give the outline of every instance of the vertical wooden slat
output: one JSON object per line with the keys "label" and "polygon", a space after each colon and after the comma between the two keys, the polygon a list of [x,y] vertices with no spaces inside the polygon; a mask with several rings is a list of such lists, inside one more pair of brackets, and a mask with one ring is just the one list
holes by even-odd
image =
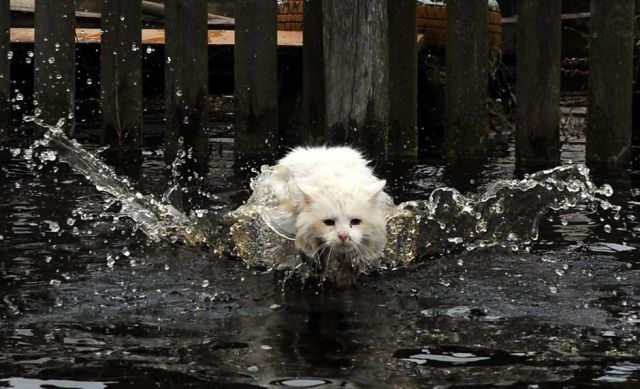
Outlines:
{"label": "vertical wooden slat", "polygon": [[325,101],[326,107],[325,126],[327,130],[327,142],[335,144],[349,143],[364,149],[370,158],[386,161],[388,148],[389,70],[387,0],[323,0],[324,71],[326,96]]}
{"label": "vertical wooden slat", "polygon": [[447,23],[445,108],[446,126],[444,150],[447,157],[453,159],[469,159],[480,158],[485,154],[488,128],[486,102],[488,83],[487,63],[488,59],[487,26],[487,17],[488,9],[486,0],[447,0],[448,18]]}
{"label": "vertical wooden slat", "polygon": [[165,137],[165,157],[168,162],[173,161],[180,147],[179,138],[183,138],[185,151],[192,148],[195,161],[202,169],[208,165],[208,145],[207,130],[208,112],[207,107],[208,85],[208,41],[207,4],[206,0],[167,0],[166,10],[165,83],[166,124]]}
{"label": "vertical wooden slat", "polygon": [[35,54],[34,91],[36,115],[45,123],[52,126],[64,119],[63,127],[67,133],[73,135],[75,124],[75,10],[73,0],[35,0],[35,39],[34,50]]}
{"label": "vertical wooden slat", "polygon": [[303,43],[303,118],[305,134],[302,136],[311,144],[320,144],[324,143],[325,85],[324,80],[323,35],[322,12],[322,0],[305,0],[303,10]]}
{"label": "vertical wooden slat", "polygon": [[142,112],[143,108],[142,83],[142,65],[141,42],[142,33],[141,12],[141,0],[102,0],[101,39],[101,104],[103,117],[102,122],[102,142],[118,148],[140,149],[142,144]]}
{"label": "vertical wooden slat", "polygon": [[635,0],[619,0],[615,1],[599,0],[591,0],[590,59],[586,157],[589,164],[605,164],[611,166],[621,165],[627,162],[630,155],[631,141],[633,62],[634,34],[635,29],[634,20]]}
{"label": "vertical wooden slat", "polygon": [[276,157],[278,148],[277,123],[277,0],[237,0],[235,8],[235,130],[235,152],[237,160],[271,160]]}
{"label": "vertical wooden slat", "polygon": [[560,154],[559,129],[560,115],[561,39],[562,30],[561,15],[561,0],[547,0],[543,7],[538,0],[518,0],[517,74],[516,154],[518,163],[527,166],[554,165],[558,163]]}
{"label": "vertical wooden slat", "polygon": [[416,0],[389,0],[388,5],[389,33],[389,95],[389,155],[392,160],[409,160],[417,158],[418,148],[417,119],[417,56],[416,37],[417,33],[416,16]]}
{"label": "vertical wooden slat", "polygon": [[10,101],[10,61],[9,57],[10,45],[10,13],[9,0],[0,0],[0,143],[4,142],[8,139],[8,135],[10,127],[11,116]]}

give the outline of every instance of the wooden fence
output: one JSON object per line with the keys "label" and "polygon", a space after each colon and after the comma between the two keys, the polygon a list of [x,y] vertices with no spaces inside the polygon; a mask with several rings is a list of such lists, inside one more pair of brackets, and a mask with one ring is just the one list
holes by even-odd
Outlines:
{"label": "wooden fence", "polygon": [[[410,0],[304,0],[303,129],[297,137],[304,144],[353,144],[365,150],[370,157],[379,161],[416,159],[418,151],[417,106],[416,1]],[[587,162],[617,165],[627,162],[631,141],[631,111],[635,0],[591,0],[591,38]],[[548,0],[543,8],[536,0],[519,0],[518,54],[516,154],[519,164],[556,164],[559,158],[560,31],[560,0]],[[278,104],[276,0],[236,0],[235,36],[225,35],[235,46],[235,150],[239,160],[271,160],[283,152],[278,131]],[[446,131],[444,153],[454,159],[481,158],[485,154],[488,140],[487,85],[487,0],[448,0],[445,103]],[[206,0],[166,1],[165,52],[166,155],[169,161],[177,154],[180,137],[203,167],[207,162],[207,46],[212,34],[207,32]],[[102,141],[126,149],[140,150],[142,137],[141,20],[139,1],[103,0],[101,68]],[[35,64],[34,84],[37,114],[51,124],[59,123],[72,134],[74,126],[75,56],[76,34],[72,0],[36,0],[35,21]],[[9,72],[9,0],[0,0],[0,140],[9,133],[10,95]]]}

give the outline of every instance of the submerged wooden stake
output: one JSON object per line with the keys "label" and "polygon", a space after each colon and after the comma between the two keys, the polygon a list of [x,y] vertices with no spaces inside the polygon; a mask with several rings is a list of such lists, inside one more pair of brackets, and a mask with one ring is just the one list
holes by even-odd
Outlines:
{"label": "submerged wooden stake", "polygon": [[516,153],[518,163],[524,166],[554,165],[559,162],[560,150],[559,134],[560,116],[561,36],[562,32],[561,13],[561,0],[549,0],[542,6],[538,0],[518,0],[517,79]]}
{"label": "submerged wooden stake", "polygon": [[236,34],[235,51],[235,152],[236,160],[260,160],[269,161],[276,157],[278,148],[277,127],[277,47],[276,42],[277,32],[277,0],[237,0],[235,8],[235,30]]}
{"label": "submerged wooden stake", "polygon": [[101,104],[103,117],[102,122],[102,142],[118,148],[140,149],[142,144],[142,122],[143,100],[142,92],[141,17],[141,1],[113,0],[103,0],[102,4],[101,37]]}
{"label": "submerged wooden stake", "polygon": [[417,50],[416,37],[417,33],[416,16],[416,0],[388,0],[389,35],[389,76],[389,158],[397,161],[417,159],[418,150],[417,117]]}
{"label": "submerged wooden stake", "polygon": [[0,0],[0,144],[8,139],[8,133],[11,125],[10,88],[10,60],[9,56],[10,46],[10,13],[9,0]]}
{"label": "submerged wooden stake", "polygon": [[446,156],[453,159],[473,159],[483,157],[486,153],[488,127],[486,102],[488,83],[487,62],[488,64],[487,17],[488,9],[486,0],[448,0],[447,5],[448,16],[447,23],[445,105],[446,128],[444,149]]}
{"label": "submerged wooden stake", "polygon": [[34,21],[36,33],[34,48],[34,62],[35,66],[34,77],[34,96],[37,103],[35,108],[36,114],[45,124],[52,125],[60,124],[68,134],[73,135],[75,123],[75,2],[71,0],[36,0]]}
{"label": "submerged wooden stake", "polygon": [[383,161],[387,159],[388,143],[389,81],[389,68],[387,0],[323,0],[324,75],[326,95],[325,102],[326,106],[325,123],[328,144],[351,144],[363,149],[370,158]]}
{"label": "submerged wooden stake", "polygon": [[208,114],[207,105],[208,87],[207,4],[206,0],[167,0],[166,8],[165,84],[166,123],[165,136],[165,159],[172,163],[181,147],[187,152],[191,150],[196,163],[203,169],[208,165],[208,147],[207,128]]}
{"label": "submerged wooden stake", "polygon": [[303,138],[310,144],[324,144],[324,139],[325,92],[324,77],[323,38],[322,7],[323,0],[305,0],[303,8],[303,91],[303,113],[304,131]]}
{"label": "submerged wooden stake", "polygon": [[605,164],[611,166],[618,166],[628,162],[630,155],[632,129],[631,125],[632,115],[633,52],[634,46],[634,0],[619,0],[615,1],[599,0],[591,0],[590,59],[586,157],[589,164]]}

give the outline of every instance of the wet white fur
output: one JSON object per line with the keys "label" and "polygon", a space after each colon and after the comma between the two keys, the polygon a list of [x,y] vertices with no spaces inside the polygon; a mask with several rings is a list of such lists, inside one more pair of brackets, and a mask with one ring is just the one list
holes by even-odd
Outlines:
{"label": "wet white fur", "polygon": [[[289,213],[288,225],[283,228],[296,234],[296,247],[310,257],[326,252],[330,257],[344,257],[354,262],[372,260],[380,256],[386,243],[386,211],[392,200],[383,190],[385,182],[375,177],[365,158],[357,151],[348,147],[301,147],[293,150],[276,164],[270,183],[270,189],[277,200],[281,209]],[[339,238],[338,233],[347,233],[350,237],[343,243]],[[335,220],[335,226],[326,226],[323,221],[329,219]],[[350,223],[356,218],[362,222],[357,225]]]}

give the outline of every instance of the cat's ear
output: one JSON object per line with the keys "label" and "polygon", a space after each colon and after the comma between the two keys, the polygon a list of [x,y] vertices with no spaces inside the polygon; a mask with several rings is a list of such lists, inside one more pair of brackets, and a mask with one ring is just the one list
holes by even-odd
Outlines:
{"label": "cat's ear", "polygon": [[379,180],[374,183],[370,185],[366,188],[366,192],[371,200],[375,200],[377,197],[383,190],[386,184],[386,180]]}
{"label": "cat's ear", "polygon": [[306,205],[310,205],[313,201],[313,189],[311,186],[299,183],[296,184],[298,188],[303,195],[304,203]]}

